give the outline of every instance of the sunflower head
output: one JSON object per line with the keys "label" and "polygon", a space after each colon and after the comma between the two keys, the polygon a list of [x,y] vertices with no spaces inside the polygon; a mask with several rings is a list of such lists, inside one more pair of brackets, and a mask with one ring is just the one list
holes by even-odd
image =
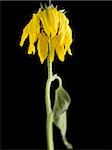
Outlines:
{"label": "sunflower head", "polygon": [[[43,7],[42,5],[41,8],[39,8],[38,12],[33,14],[32,18],[28,24],[27,24],[23,30],[22,37],[21,36],[20,46],[23,46],[25,40],[29,35],[29,41],[28,54],[35,54],[35,53],[37,49],[38,53],[41,62],[42,64],[47,57],[49,58],[50,62],[53,62],[55,53],[55,51],[58,57],[61,61],[64,61],[65,55],[67,51],[68,53],[68,54],[72,55],[70,48],[70,46],[72,42],[72,31],[69,25],[69,21],[65,15],[65,14],[64,10],[59,10],[58,12],[57,8],[52,5],[49,6],[44,8]],[[37,43],[37,48],[35,47],[35,43]]]}

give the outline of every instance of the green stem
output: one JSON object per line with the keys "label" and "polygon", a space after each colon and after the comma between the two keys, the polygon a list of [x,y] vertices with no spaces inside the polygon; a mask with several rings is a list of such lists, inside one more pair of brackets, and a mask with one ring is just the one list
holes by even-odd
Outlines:
{"label": "green stem", "polygon": [[54,150],[53,134],[53,115],[51,105],[50,94],[50,90],[52,79],[53,74],[52,71],[52,63],[47,59],[48,74],[48,78],[46,84],[45,94],[46,108],[47,117],[46,122],[46,128],[47,142],[47,146],[48,150]]}

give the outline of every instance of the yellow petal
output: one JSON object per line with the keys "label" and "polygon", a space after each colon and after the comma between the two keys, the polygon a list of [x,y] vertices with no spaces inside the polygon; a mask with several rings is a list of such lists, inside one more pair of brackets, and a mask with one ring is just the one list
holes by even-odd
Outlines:
{"label": "yellow petal", "polygon": [[38,14],[33,14],[33,16],[31,20],[30,21],[23,30],[23,32],[20,43],[20,46],[23,46],[24,42],[28,35],[29,35],[29,41],[30,45],[28,50],[28,54],[32,53],[33,52],[34,54],[35,50],[34,43],[35,43],[37,39],[40,32],[40,23],[39,19]]}
{"label": "yellow petal", "polygon": [[60,33],[64,34],[65,33],[65,29],[68,24],[69,24],[69,20],[67,18],[64,14],[65,13],[58,12],[59,24],[59,30],[58,35],[62,34]]}
{"label": "yellow petal", "polygon": [[56,35],[56,34],[58,30],[59,21],[58,17],[58,13],[56,9],[54,8],[49,8],[48,11],[48,21],[49,25],[51,28],[51,37],[57,36]]}
{"label": "yellow petal", "polygon": [[64,39],[66,34],[67,34],[67,28],[66,30],[67,27],[64,23],[62,30],[62,32],[60,34],[60,43],[61,45],[65,43],[65,41],[64,40],[66,39]]}
{"label": "yellow petal", "polygon": [[23,30],[23,32],[20,43],[20,46],[23,46],[25,40],[28,36],[29,32],[30,21],[25,27]]}
{"label": "yellow petal", "polygon": [[32,44],[34,44],[36,41],[40,32],[40,23],[39,18],[37,14],[33,14],[33,17],[30,23],[29,30],[29,40],[31,41],[28,41]]}
{"label": "yellow petal", "polygon": [[32,32],[38,35],[40,32],[40,26],[39,13],[35,14],[33,14],[33,19],[32,17],[31,23],[30,32]]}
{"label": "yellow petal", "polygon": [[40,20],[42,21],[43,27],[47,35],[50,37],[50,36],[53,37],[56,35],[58,28],[59,21],[58,16],[58,12],[56,8],[49,7],[47,8],[43,11],[40,12]]}
{"label": "yellow petal", "polygon": [[72,36],[70,35],[72,35],[70,31],[69,22],[69,21],[65,15],[66,14],[64,14],[60,12],[59,13],[59,20],[60,24],[59,29],[58,36],[60,36],[60,45],[64,45],[65,46],[65,50],[66,52],[70,45],[70,42],[67,42],[70,41],[71,38],[72,40]]}
{"label": "yellow petal", "polygon": [[65,54],[64,45],[60,45],[59,40],[60,40],[59,37],[56,37],[55,41],[56,43],[56,53],[58,57],[61,61],[64,61]]}
{"label": "yellow petal", "polygon": [[66,34],[64,38],[65,38],[65,42],[69,45],[72,43],[72,31],[70,27],[68,26]]}
{"label": "yellow petal", "polygon": [[39,37],[37,46],[38,52],[38,54],[40,58],[41,63],[43,63],[46,58],[48,55],[48,39],[46,35],[44,35],[46,34],[42,32]]}
{"label": "yellow petal", "polygon": [[55,39],[53,38],[52,37],[49,41],[49,58],[50,62],[53,62],[54,60],[54,56],[55,44]]}
{"label": "yellow petal", "polygon": [[69,49],[72,42],[72,32],[70,27],[68,26],[66,30],[66,33],[63,37],[63,39],[60,44],[64,44],[65,46],[65,51],[67,51]]}
{"label": "yellow petal", "polygon": [[39,13],[39,17],[41,21],[46,34],[49,36],[50,36],[50,27],[48,23],[48,21],[47,10],[46,9],[44,10]]}
{"label": "yellow petal", "polygon": [[28,54],[35,54],[35,46],[32,44],[30,44],[28,50]]}

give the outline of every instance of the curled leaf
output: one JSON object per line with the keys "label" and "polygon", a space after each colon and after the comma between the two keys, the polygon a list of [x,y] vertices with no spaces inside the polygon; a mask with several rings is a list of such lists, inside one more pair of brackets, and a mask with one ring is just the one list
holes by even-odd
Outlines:
{"label": "curled leaf", "polygon": [[65,89],[61,86],[57,88],[55,92],[55,101],[53,109],[55,115],[58,116],[63,113],[67,110],[70,104],[71,100],[70,96],[69,95]]}
{"label": "curled leaf", "polygon": [[73,149],[72,145],[68,142],[66,137],[67,125],[67,110],[70,104],[71,100],[69,95],[65,89],[61,86],[60,86],[56,89],[55,94],[55,100],[53,110],[54,116],[53,120],[54,118],[54,123],[59,130],[60,130],[63,142],[67,149]]}

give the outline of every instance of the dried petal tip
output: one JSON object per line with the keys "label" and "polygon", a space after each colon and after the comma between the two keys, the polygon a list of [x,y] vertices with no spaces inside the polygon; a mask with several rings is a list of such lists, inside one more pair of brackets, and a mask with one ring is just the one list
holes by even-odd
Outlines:
{"label": "dried petal tip", "polygon": [[40,5],[41,9],[45,9],[44,8],[41,2],[40,1]]}
{"label": "dried petal tip", "polygon": [[72,53],[70,48],[68,51],[68,54],[72,56]]}
{"label": "dried petal tip", "polygon": [[59,12],[64,13],[65,11],[65,9],[61,9],[63,10],[59,10]]}

